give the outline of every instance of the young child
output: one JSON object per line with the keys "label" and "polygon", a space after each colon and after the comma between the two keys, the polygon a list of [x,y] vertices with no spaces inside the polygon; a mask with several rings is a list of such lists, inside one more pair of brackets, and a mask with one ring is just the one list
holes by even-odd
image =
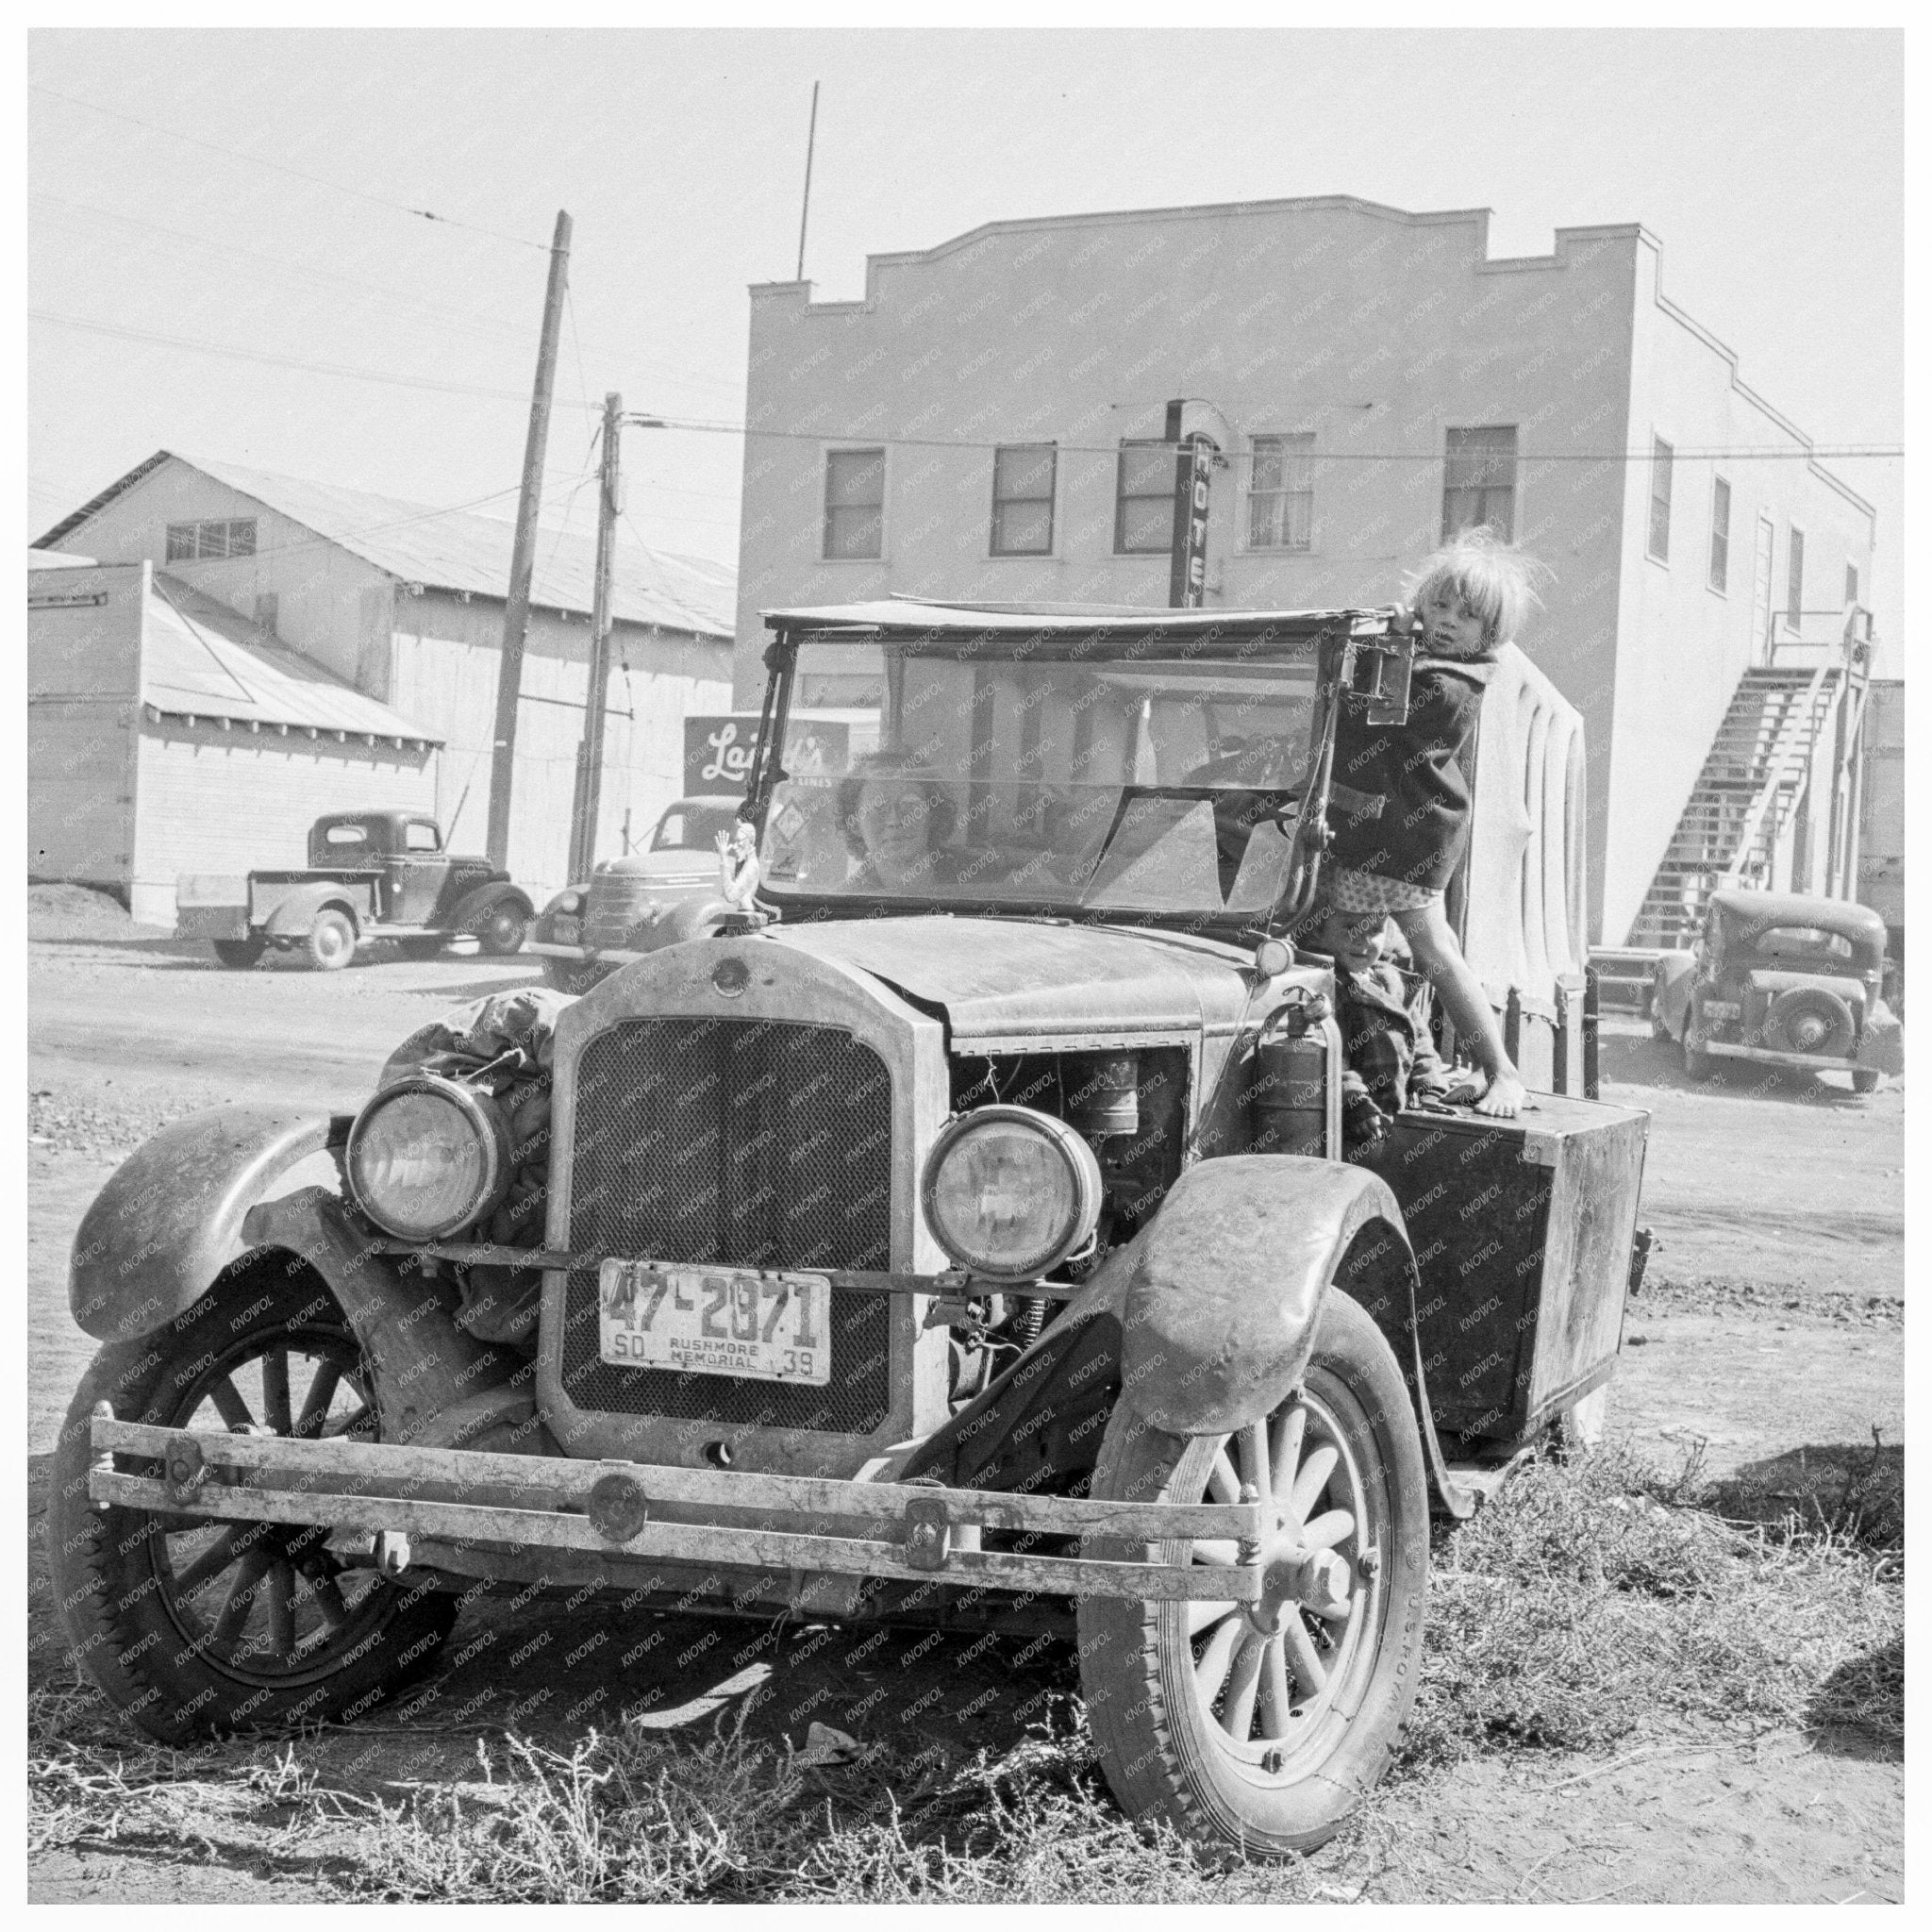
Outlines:
{"label": "young child", "polygon": [[1387,915],[1339,910],[1330,905],[1311,943],[1335,959],[1337,1018],[1343,1042],[1343,1129],[1345,1153],[1351,1158],[1372,1157],[1383,1141],[1395,1113],[1427,1096],[1444,1098],[1469,1091],[1469,1076],[1445,1065],[1436,1051],[1427,1022],[1428,986],[1407,977],[1385,955]]}
{"label": "young child", "polygon": [[1368,724],[1368,698],[1343,692],[1336,730],[1325,891],[1327,904],[1339,911],[1393,916],[1419,969],[1440,993],[1459,1042],[1466,1042],[1487,1078],[1475,1108],[1489,1115],[1514,1116],[1525,1102],[1525,1087],[1509,1056],[1481,984],[1466,961],[1444,913],[1444,892],[1467,844],[1472,802],[1466,764],[1496,649],[1513,637],[1534,605],[1542,566],[1480,529],[1465,533],[1425,560],[1417,573],[1412,598],[1424,635],[1414,663],[1407,724],[1397,729]]}

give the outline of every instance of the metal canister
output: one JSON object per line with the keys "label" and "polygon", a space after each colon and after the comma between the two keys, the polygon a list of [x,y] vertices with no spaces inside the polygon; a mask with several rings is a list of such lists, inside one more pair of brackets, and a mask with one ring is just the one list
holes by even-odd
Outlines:
{"label": "metal canister", "polygon": [[1319,1025],[1266,1038],[1257,1049],[1250,1091],[1252,1152],[1322,1158],[1326,1152],[1327,1053],[1324,1030]]}

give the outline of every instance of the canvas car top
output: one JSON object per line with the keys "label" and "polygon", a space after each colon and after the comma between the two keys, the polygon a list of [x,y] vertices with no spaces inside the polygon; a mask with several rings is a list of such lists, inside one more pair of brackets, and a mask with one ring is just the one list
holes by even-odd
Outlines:
{"label": "canvas car top", "polygon": [[1032,637],[1071,639],[1101,630],[1110,636],[1176,637],[1256,640],[1272,634],[1305,641],[1345,622],[1358,634],[1378,634],[1389,623],[1389,610],[1353,608],[1307,610],[1177,609],[1163,608],[1050,606],[968,606],[912,599],[887,599],[849,604],[767,610],[761,614],[769,629],[874,638],[890,634],[958,640]]}

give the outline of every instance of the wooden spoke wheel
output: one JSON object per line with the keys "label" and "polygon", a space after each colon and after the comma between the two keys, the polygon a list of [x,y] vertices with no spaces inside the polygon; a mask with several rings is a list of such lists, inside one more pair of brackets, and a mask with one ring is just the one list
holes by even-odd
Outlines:
{"label": "wooden spoke wheel", "polygon": [[[376,1421],[358,1348],[315,1277],[286,1279],[281,1265],[223,1285],[187,1324],[101,1351],[80,1387],[56,1453],[56,1485],[49,1510],[49,1555],[76,1658],[143,1728],[171,1742],[209,1732],[278,1727],[369,1707],[425,1665],[454,1620],[454,1604],[415,1578],[384,1578],[351,1536],[319,1525],[222,1522],[173,1512],[90,1506],[86,1493],[92,1407],[106,1398],[123,1419],[207,1431],[375,1441]],[[131,1456],[119,1464],[131,1473],[159,1476],[158,1463]]]}
{"label": "wooden spoke wheel", "polygon": [[[1308,1850],[1330,1837],[1386,1767],[1413,1698],[1420,1666],[1427,1555],[1427,1504],[1417,1424],[1398,1366],[1374,1323],[1345,1293],[1330,1291],[1305,1383],[1277,1410],[1229,1437],[1174,1438],[1148,1426],[1123,1403],[1109,1426],[1092,1485],[1093,1495],[1179,1503],[1259,1501],[1269,1529],[1257,1555],[1267,1592],[1258,1606],[1223,1599],[1143,1604],[1088,1597],[1080,1605],[1081,1679],[1109,1784],[1131,1815],[1161,1817],[1196,1840],[1270,1857]],[[1243,1557],[1233,1542],[1195,1541],[1093,1553],[1206,1568],[1232,1567]]]}

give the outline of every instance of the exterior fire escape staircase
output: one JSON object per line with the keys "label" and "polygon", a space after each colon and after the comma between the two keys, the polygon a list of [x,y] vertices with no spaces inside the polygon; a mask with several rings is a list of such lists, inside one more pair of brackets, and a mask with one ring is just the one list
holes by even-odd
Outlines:
{"label": "exterior fire escape staircase", "polygon": [[1688,946],[1700,927],[1707,894],[1723,887],[1770,888],[1779,841],[1804,795],[1819,738],[1833,720],[1847,667],[1840,661],[1812,668],[1755,668],[1744,673],[1625,943],[1629,949]]}

